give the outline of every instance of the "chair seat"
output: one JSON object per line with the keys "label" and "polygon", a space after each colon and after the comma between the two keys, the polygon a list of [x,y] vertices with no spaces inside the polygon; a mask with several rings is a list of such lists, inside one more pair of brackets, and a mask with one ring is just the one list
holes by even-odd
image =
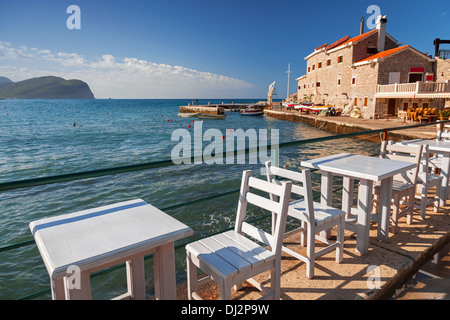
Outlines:
{"label": "chair seat", "polygon": [[434,156],[429,158],[429,167],[440,168],[442,168],[443,158],[443,156],[438,154],[439,155],[434,155]]}
{"label": "chair seat", "polygon": [[186,250],[191,252],[199,261],[199,269],[212,271],[224,279],[235,276],[243,272],[247,272],[251,269],[275,259],[275,254],[235,231],[232,230],[196,241],[187,245]]}
{"label": "chair seat", "polygon": [[[314,212],[315,222],[316,226],[319,226],[341,218],[341,217],[345,216],[345,211],[324,205],[319,203],[315,202],[313,204],[314,208]],[[304,221],[310,221],[306,214],[305,203],[304,199],[301,200],[295,201],[290,203],[289,208],[288,215]]]}
{"label": "chair seat", "polygon": [[[392,191],[394,193],[400,193],[404,192],[404,191],[415,187],[414,185],[410,183],[406,183],[401,181],[394,180],[393,182]],[[380,184],[376,184],[374,187],[374,194],[376,195],[380,195],[380,190],[381,186]]]}
{"label": "chair seat", "polygon": [[[443,179],[443,176],[429,173],[428,175],[428,179],[427,183],[431,185],[433,185],[441,182],[439,181]],[[418,178],[418,184],[424,184],[425,182],[425,178],[421,175],[419,175]]]}

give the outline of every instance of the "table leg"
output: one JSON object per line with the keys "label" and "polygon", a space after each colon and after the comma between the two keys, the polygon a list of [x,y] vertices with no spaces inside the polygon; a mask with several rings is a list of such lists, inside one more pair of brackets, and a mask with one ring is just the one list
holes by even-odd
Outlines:
{"label": "table leg", "polygon": [[166,244],[159,246],[156,250],[153,256],[154,261],[155,295],[156,299],[161,300],[176,300],[176,287],[175,266],[174,241]]}
{"label": "table leg", "polygon": [[343,182],[342,203],[342,210],[346,212],[346,218],[350,218],[351,216],[351,209],[353,205],[353,197],[354,183],[354,179],[349,177],[343,177]]}
{"label": "table leg", "polygon": [[373,195],[372,194],[373,182],[370,180],[360,179],[360,184],[358,192],[358,198],[357,239],[356,250],[359,254],[363,255],[367,254],[368,250],[369,239],[370,223],[370,216],[372,204]]}
{"label": "table leg", "polygon": [[78,278],[73,279],[75,282],[79,281],[79,283],[73,283],[71,286],[68,282],[67,276],[64,280],[65,282],[66,298],[68,300],[92,300],[91,284],[90,279],[90,271],[81,271]]}
{"label": "table leg", "polygon": [[321,186],[321,204],[329,206],[333,205],[332,204],[332,197],[333,179],[333,175],[329,172],[322,171]]}
{"label": "table leg", "polygon": [[65,299],[64,278],[61,278],[57,279],[51,279],[51,283],[52,299],[55,300],[65,300]]}
{"label": "table leg", "polygon": [[388,240],[389,232],[390,215],[391,207],[392,192],[393,178],[391,177],[382,180],[380,190],[379,212],[380,222],[379,220],[377,235],[378,240],[385,242]]}
{"label": "table leg", "polygon": [[144,260],[143,256],[136,256],[126,262],[128,292],[133,300],[146,300],[145,279],[145,275]]}
{"label": "table leg", "polygon": [[[329,206],[332,206],[332,197],[333,181],[333,177],[332,173],[324,171],[322,172],[321,185],[321,204]],[[329,239],[331,235],[331,230],[329,229],[324,231],[320,232],[320,236],[326,239]]]}
{"label": "table leg", "polygon": [[450,167],[450,153],[444,153],[442,162],[441,175],[443,176],[441,188],[440,193],[440,205],[441,207],[445,206],[448,195],[447,193],[449,181]]}

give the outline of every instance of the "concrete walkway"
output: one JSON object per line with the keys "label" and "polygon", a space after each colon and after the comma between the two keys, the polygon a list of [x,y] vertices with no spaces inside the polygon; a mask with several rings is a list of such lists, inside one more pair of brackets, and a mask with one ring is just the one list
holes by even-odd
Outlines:
{"label": "concrete walkway", "polygon": [[[420,220],[417,211],[414,217],[412,225],[406,224],[406,216],[400,219],[400,227],[397,234],[390,233],[388,242],[384,243],[379,242],[376,237],[377,224],[371,224],[369,251],[367,255],[361,256],[355,252],[356,234],[346,231],[345,235],[344,258],[341,264],[335,263],[335,253],[331,252],[321,257],[316,260],[315,277],[311,279],[306,279],[306,264],[284,253],[282,253],[281,300],[316,300],[320,299],[333,300],[390,299],[399,295],[399,299],[450,299],[450,266],[448,255],[438,264],[428,263],[420,270],[428,270],[431,274],[430,268],[437,268],[439,272],[435,271],[442,279],[427,279],[418,276],[416,280],[411,279],[419,270],[419,264],[432,259],[434,250],[441,251],[446,251],[450,242],[450,206],[446,206],[438,214],[428,209],[425,221]],[[254,300],[262,297],[261,293],[246,282],[244,288],[238,291],[233,290],[232,299],[245,300]],[[220,290],[213,281],[202,286],[199,291],[203,299],[220,299]],[[306,254],[306,248],[300,246],[299,235],[293,235],[285,239],[285,245],[291,249],[302,254]],[[186,283],[178,286],[178,299],[187,299]],[[269,273],[267,272],[255,278],[270,288]],[[316,252],[321,248],[320,242],[316,242]],[[333,229],[332,236],[336,234]],[[417,272],[411,272],[416,268]]]}
{"label": "concrete walkway", "polygon": [[265,115],[271,117],[283,120],[308,123],[308,124],[321,129],[338,133],[348,133],[372,130],[379,130],[387,128],[401,127],[405,127],[404,129],[397,130],[390,132],[388,137],[395,140],[420,138],[421,139],[431,139],[436,137],[437,124],[435,123],[429,125],[412,128],[406,128],[406,127],[410,126],[416,125],[420,124],[396,118],[390,119],[388,121],[385,119],[360,119],[348,117],[342,117],[338,116],[330,117],[323,117],[315,115],[302,115],[295,111],[264,110]]}

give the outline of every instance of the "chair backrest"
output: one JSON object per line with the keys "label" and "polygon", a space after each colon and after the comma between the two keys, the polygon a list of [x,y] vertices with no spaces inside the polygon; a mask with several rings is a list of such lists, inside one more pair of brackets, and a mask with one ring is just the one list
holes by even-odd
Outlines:
{"label": "chair backrest", "polygon": [[292,194],[295,194],[301,197],[304,202],[306,218],[311,223],[315,223],[314,209],[312,188],[311,179],[311,173],[309,169],[305,169],[297,171],[289,170],[273,166],[269,160],[265,164],[266,168],[266,172],[267,180],[272,183],[280,185],[283,182],[277,178],[279,177],[288,179],[293,182],[292,189]]}
{"label": "chair backrest", "polygon": [[[283,237],[285,230],[288,209],[292,186],[292,182],[288,181],[284,182],[280,185],[273,184],[266,181],[251,176],[251,170],[247,170],[243,172],[237,212],[235,231],[239,233],[244,233],[259,241],[271,247],[272,251],[277,254],[281,252]],[[277,214],[276,226],[272,234],[266,232],[256,227],[245,221],[248,203]],[[279,199],[279,201],[273,200],[257,194],[253,192],[253,189],[269,194],[267,195],[275,194]]]}
{"label": "chair backrest", "polygon": [[450,125],[448,124],[443,124],[443,130],[440,130],[440,124],[437,124],[438,128],[436,139],[437,140],[449,140],[450,138],[450,131],[449,133]]}
{"label": "chair backrest", "polygon": [[381,143],[380,158],[384,158],[388,159],[409,162],[417,164],[412,170],[394,176],[394,180],[398,180],[416,185],[417,183],[419,171],[421,168],[421,161],[423,153],[423,145],[413,146],[407,145],[403,145],[400,143],[394,144],[393,141],[384,141]]}

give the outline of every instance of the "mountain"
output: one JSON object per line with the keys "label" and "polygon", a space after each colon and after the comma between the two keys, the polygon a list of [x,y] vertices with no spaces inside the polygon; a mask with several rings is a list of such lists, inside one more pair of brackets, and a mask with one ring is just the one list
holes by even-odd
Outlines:
{"label": "mountain", "polygon": [[41,77],[33,78],[17,82],[14,82],[9,79],[4,77],[0,77],[0,98],[31,99],[95,99],[95,98],[87,83],[80,80],[66,80],[62,78],[53,76]]}

